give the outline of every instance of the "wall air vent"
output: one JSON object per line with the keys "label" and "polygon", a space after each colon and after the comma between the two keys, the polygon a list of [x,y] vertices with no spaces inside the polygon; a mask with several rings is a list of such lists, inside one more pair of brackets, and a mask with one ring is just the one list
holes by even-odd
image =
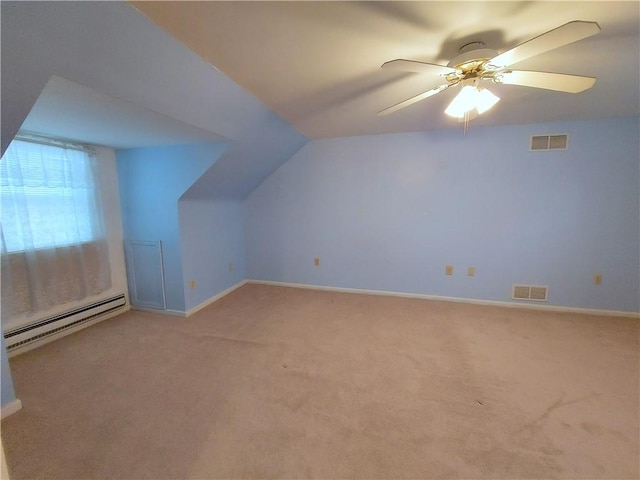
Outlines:
{"label": "wall air vent", "polygon": [[512,299],[517,300],[547,301],[548,287],[544,286],[528,285],[513,285],[512,290]]}
{"label": "wall air vent", "polygon": [[568,135],[564,134],[557,134],[559,135],[554,135],[532,136],[530,143],[530,150],[533,151],[564,150],[568,149]]}

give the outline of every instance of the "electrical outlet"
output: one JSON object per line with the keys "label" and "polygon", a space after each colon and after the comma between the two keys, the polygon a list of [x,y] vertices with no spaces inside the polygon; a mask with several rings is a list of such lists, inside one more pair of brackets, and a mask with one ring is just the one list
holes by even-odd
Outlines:
{"label": "electrical outlet", "polygon": [[453,266],[451,265],[446,265],[445,270],[445,275],[453,275]]}
{"label": "electrical outlet", "polygon": [[229,264],[228,268],[229,272],[233,272],[234,270],[234,265],[233,263],[229,263]]}
{"label": "electrical outlet", "polygon": [[601,285],[603,280],[603,275],[601,274],[595,274],[593,277],[593,283],[596,285]]}
{"label": "electrical outlet", "polygon": [[476,268],[472,266],[470,266],[469,268],[468,266],[467,275],[470,276],[475,276],[476,270]]}
{"label": "electrical outlet", "polygon": [[320,259],[319,257],[315,257],[314,260],[314,266],[320,266]]}
{"label": "electrical outlet", "polygon": [[195,280],[191,279],[193,280],[190,280],[189,285],[190,289],[194,289],[195,287]]}

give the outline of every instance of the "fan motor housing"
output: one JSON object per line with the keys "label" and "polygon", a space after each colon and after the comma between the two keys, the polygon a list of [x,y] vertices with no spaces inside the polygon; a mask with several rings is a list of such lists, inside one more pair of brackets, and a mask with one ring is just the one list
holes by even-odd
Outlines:
{"label": "fan motor housing", "polygon": [[465,64],[471,63],[482,62],[497,56],[498,52],[494,50],[490,49],[476,49],[461,54],[453,58],[447,65],[448,67],[464,69]]}

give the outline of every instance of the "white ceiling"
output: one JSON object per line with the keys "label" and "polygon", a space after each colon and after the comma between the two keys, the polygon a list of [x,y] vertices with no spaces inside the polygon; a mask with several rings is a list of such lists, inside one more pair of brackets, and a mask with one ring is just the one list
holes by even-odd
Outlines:
{"label": "white ceiling", "polygon": [[108,146],[114,148],[127,148],[223,141],[224,137],[184,123],[167,116],[95,91],[85,86],[53,75],[46,85],[21,127],[22,132],[35,132],[88,144]]}
{"label": "white ceiling", "polygon": [[549,71],[598,77],[595,87],[578,95],[515,86],[497,85],[490,88],[503,99],[492,111],[473,121],[471,125],[515,124],[640,115],[640,81],[639,48],[640,2],[558,2],[536,1],[497,2],[493,1],[455,2],[130,2],[143,13],[252,94],[308,137],[317,138],[412,131],[460,126],[441,112],[455,94],[453,89],[390,115],[378,118],[376,112],[441,83],[436,79],[419,74],[408,74],[379,69],[383,62],[399,58],[446,64],[466,42],[481,40],[489,48],[502,52],[522,42],[572,20],[597,21],[602,29],[601,34],[527,60],[517,65],[518,69]]}

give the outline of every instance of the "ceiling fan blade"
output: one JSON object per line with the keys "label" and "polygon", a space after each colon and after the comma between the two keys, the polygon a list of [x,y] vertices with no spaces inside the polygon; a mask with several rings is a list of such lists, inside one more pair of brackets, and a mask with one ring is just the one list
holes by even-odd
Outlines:
{"label": "ceiling fan blade", "polygon": [[409,72],[435,74],[435,75],[446,76],[457,71],[453,68],[441,65],[415,61],[400,59],[389,61],[382,64],[381,68],[385,69]]}
{"label": "ceiling fan blade", "polygon": [[529,87],[539,88],[571,93],[579,93],[592,87],[596,83],[596,78],[583,76],[533,71],[507,71],[499,75],[500,83],[511,85],[519,85]]}
{"label": "ceiling fan blade", "polygon": [[594,35],[600,33],[600,27],[596,22],[576,21],[572,21],[545,33],[531,39],[495,57],[489,61],[489,65],[498,68],[504,68],[517,63],[534,56],[577,41]]}
{"label": "ceiling fan blade", "polygon": [[429,97],[437,94],[445,90],[456,83],[450,83],[448,84],[444,84],[417,95],[383,110],[378,112],[377,115],[385,115],[389,114],[418,102]]}

